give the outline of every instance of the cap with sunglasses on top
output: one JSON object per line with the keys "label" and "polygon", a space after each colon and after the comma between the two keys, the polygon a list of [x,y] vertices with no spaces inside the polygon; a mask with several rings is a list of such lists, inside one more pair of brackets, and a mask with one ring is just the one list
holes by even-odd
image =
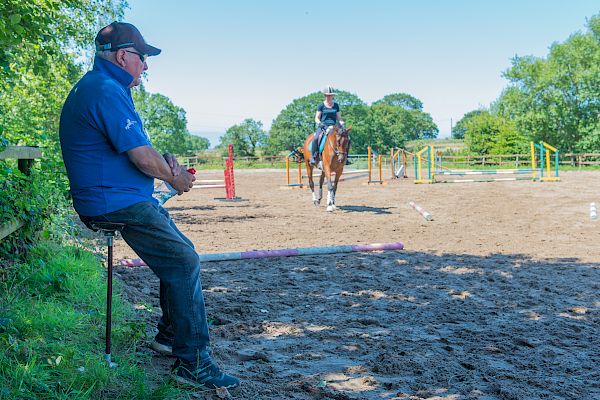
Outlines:
{"label": "cap with sunglasses on top", "polygon": [[161,53],[161,50],[146,43],[138,29],[132,24],[121,22],[114,22],[99,31],[95,39],[96,51],[116,51],[120,49],[133,48],[138,51],[141,59],[143,55],[151,56],[155,56]]}

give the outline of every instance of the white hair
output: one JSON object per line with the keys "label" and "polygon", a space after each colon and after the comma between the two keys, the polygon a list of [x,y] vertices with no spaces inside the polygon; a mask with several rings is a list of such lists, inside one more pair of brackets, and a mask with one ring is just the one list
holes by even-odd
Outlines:
{"label": "white hair", "polygon": [[95,54],[97,58],[98,57],[108,61],[115,62],[115,52],[113,52],[109,50],[105,50],[101,51],[97,51]]}

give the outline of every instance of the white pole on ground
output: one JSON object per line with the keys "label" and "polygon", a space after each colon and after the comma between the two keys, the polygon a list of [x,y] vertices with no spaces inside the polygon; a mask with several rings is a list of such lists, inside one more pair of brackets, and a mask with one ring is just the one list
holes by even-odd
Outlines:
{"label": "white pole on ground", "polygon": [[412,208],[416,210],[420,215],[428,221],[429,221],[433,220],[433,216],[428,212],[418,205],[412,201],[410,201],[409,204]]}

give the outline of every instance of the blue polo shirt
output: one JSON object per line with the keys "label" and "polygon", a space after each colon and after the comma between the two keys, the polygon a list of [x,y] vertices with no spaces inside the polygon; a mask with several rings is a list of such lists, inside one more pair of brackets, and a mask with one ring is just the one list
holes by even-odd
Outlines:
{"label": "blue polo shirt", "polygon": [[153,178],[142,173],[128,158],[127,151],[140,146],[151,146],[150,141],[143,128],[142,121],[135,109],[129,86],[134,79],[129,73],[110,62],[96,56],[93,68],[73,87],[64,104],[60,119],[60,142],[64,161],[70,183],[70,189],[75,210],[82,216],[98,216],[118,210],[143,201],[152,200],[153,186]]}

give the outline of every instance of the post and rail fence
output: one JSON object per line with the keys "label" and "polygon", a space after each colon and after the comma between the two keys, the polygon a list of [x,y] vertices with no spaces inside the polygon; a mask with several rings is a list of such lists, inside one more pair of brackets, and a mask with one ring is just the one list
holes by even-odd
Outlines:
{"label": "post and rail fence", "polygon": [[[34,160],[42,157],[42,153],[40,149],[36,147],[24,146],[7,146],[4,150],[0,152],[0,160],[9,159],[16,159],[19,171],[26,175],[29,175]],[[0,225],[0,241],[24,226],[25,222],[19,219],[13,219]]]}

